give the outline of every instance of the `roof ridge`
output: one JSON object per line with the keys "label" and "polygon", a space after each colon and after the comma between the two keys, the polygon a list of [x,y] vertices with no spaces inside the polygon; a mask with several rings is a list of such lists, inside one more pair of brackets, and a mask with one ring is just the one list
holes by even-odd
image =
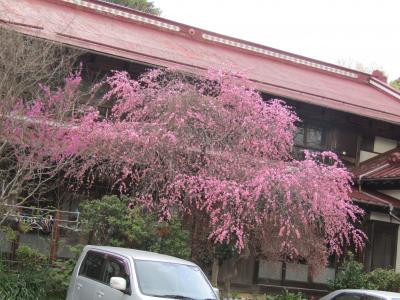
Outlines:
{"label": "roof ridge", "polygon": [[371,75],[370,80],[369,78],[369,83],[380,90],[392,96],[393,96],[399,100],[400,100],[400,90],[394,88],[388,84]]}
{"label": "roof ridge", "polygon": [[195,27],[168,19],[142,12],[137,10],[101,0],[59,0],[57,1],[82,7],[96,11],[98,13],[107,14],[147,24],[156,27],[169,30],[176,33],[181,32],[185,34],[188,33],[190,38],[195,38],[203,42],[210,42],[251,52],[255,54],[259,54],[282,61],[323,71],[335,75],[339,75],[353,79],[362,81],[366,81],[372,77],[371,74],[319,60],[282,50],[256,43]]}

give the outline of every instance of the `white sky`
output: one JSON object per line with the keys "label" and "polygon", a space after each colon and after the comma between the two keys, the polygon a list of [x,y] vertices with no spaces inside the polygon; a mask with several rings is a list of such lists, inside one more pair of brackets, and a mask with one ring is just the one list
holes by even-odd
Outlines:
{"label": "white sky", "polygon": [[332,63],[339,63],[337,61],[358,62],[369,69],[381,68],[392,80],[400,77],[400,0],[228,0],[153,0],[154,4],[162,9],[162,17],[204,29],[231,36]]}

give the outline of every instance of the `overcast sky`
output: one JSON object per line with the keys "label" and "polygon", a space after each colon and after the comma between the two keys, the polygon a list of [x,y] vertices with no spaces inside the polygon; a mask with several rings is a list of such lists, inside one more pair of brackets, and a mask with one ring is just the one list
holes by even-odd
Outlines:
{"label": "overcast sky", "polygon": [[368,68],[382,68],[391,80],[400,77],[400,0],[240,0],[156,0],[152,1],[162,10],[162,17],[197,27],[258,43],[298,54],[333,63],[340,61],[353,62],[358,62]]}

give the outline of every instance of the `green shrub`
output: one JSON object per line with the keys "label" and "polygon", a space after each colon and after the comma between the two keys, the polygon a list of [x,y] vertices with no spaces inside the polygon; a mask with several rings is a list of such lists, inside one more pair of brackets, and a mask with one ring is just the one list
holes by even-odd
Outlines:
{"label": "green shrub", "polygon": [[54,262],[54,263],[48,271],[49,279],[46,286],[47,296],[50,299],[65,299],[68,288],[70,282],[70,278],[73,272],[76,262],[73,258],[68,260],[58,260]]}
{"label": "green shrub", "polygon": [[21,246],[17,251],[16,255],[17,261],[14,266],[14,270],[9,270],[3,263],[0,269],[0,299],[14,300],[21,299],[31,300],[46,299],[46,284],[48,280],[47,272],[48,270],[46,257],[41,254],[37,251],[25,246]]}
{"label": "green shrub", "polygon": [[366,282],[363,264],[358,262],[354,260],[354,256],[350,253],[348,259],[344,263],[342,269],[338,273],[335,280],[329,282],[329,287],[333,290],[350,288],[351,289],[357,289],[366,287]]}
{"label": "green shrub", "polygon": [[369,289],[382,290],[386,291],[399,292],[400,290],[400,275],[393,270],[382,269],[380,268],[366,274],[365,275],[366,287]]}
{"label": "green shrub", "polygon": [[400,275],[393,270],[379,268],[371,272],[365,273],[363,264],[362,264],[354,260],[354,256],[349,253],[349,258],[344,262],[342,270],[337,275],[335,280],[329,283],[329,287],[333,290],[350,288],[348,289],[356,289],[363,288],[377,290],[400,292]]}
{"label": "green shrub", "polygon": [[182,228],[182,222],[178,216],[174,216],[167,222],[159,222],[157,215],[153,213],[145,211],[138,205],[129,208],[130,202],[133,200],[126,197],[104,196],[103,198],[94,200],[87,200],[81,204],[81,217],[83,233],[87,236],[89,244],[114,246],[124,247],[157,252],[183,258],[188,258],[190,254],[189,242],[189,233]]}
{"label": "green shrub", "polygon": [[17,300],[21,299],[34,300],[51,299],[56,300],[61,299],[65,299],[69,283],[70,277],[73,271],[75,264],[75,260],[57,260],[53,265],[49,265],[47,257],[35,250],[27,246],[20,246],[16,253],[16,261],[13,265],[6,267],[4,263],[0,260],[0,300]]}

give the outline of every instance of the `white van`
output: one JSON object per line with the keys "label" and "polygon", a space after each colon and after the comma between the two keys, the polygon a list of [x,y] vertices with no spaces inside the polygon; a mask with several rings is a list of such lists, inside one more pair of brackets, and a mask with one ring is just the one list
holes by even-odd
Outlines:
{"label": "white van", "polygon": [[198,266],[191,262],[165,255],[143,251],[123,248],[96,246],[86,246],[83,251],[75,267],[70,283],[66,300],[91,300],[95,299],[114,300],[146,300],[175,299],[218,300],[218,291],[212,287],[204,274]]}

